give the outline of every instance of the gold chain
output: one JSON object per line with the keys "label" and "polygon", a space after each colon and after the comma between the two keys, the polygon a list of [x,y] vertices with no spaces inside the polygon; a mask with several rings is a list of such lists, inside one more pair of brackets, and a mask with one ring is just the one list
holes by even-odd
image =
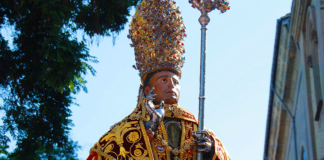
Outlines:
{"label": "gold chain", "polygon": [[195,142],[192,140],[188,141],[190,140],[187,140],[188,143],[185,143],[183,148],[177,149],[179,148],[174,148],[171,146],[169,144],[166,140],[163,139],[162,135],[158,134],[160,135],[157,135],[157,138],[160,140],[162,140],[162,143],[165,147],[166,145],[167,150],[172,152],[176,157],[177,155],[178,157],[179,153],[183,153],[187,150],[190,150],[191,145],[194,145]]}

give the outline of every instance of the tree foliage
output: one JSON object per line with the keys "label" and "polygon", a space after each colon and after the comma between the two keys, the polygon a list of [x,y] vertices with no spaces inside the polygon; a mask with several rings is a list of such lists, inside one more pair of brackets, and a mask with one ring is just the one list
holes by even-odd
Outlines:
{"label": "tree foliage", "polygon": [[[5,115],[2,119],[4,124],[0,128],[0,152],[10,159],[76,159],[77,142],[68,137],[72,124],[70,117],[71,115],[70,105],[74,103],[73,95],[82,89],[86,91],[84,75],[88,72],[95,74],[95,70],[91,67],[90,62],[97,62],[96,58],[89,54],[85,39],[78,41],[75,35],[78,30],[82,30],[87,36],[110,36],[114,33],[118,33],[123,29],[129,15],[130,7],[137,4],[137,0],[91,0],[87,1],[79,0],[1,0],[0,5],[0,21],[1,27],[12,25],[14,29],[13,42],[14,49],[10,49],[6,40],[0,34],[0,88],[5,94],[0,95],[3,101],[0,110],[5,111]],[[15,150],[9,154],[7,150],[9,141],[9,135],[17,141]]]}

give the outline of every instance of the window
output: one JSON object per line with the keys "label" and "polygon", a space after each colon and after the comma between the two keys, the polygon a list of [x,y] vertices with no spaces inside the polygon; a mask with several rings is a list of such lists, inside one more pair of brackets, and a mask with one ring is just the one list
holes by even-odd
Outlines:
{"label": "window", "polygon": [[316,25],[315,8],[313,7],[309,7],[307,12],[306,29],[306,45],[305,50],[307,59],[306,62],[310,68],[309,70],[310,74],[311,93],[313,97],[311,100],[313,104],[315,115],[315,121],[319,121],[322,108],[323,104],[320,74],[319,60],[318,49],[318,45],[317,30]]}

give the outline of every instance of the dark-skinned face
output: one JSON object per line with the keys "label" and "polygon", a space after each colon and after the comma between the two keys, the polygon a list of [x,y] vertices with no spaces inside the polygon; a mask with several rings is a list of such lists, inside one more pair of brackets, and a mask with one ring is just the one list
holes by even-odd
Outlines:
{"label": "dark-skinned face", "polygon": [[180,94],[180,80],[177,74],[174,73],[169,71],[162,71],[153,75],[151,79],[150,80],[150,85],[146,87],[145,86],[144,92],[146,96],[147,94],[152,87],[154,87],[154,89],[153,93],[157,95],[153,98],[155,98],[153,102],[155,104],[160,104],[161,100],[163,100],[165,104],[176,104],[178,101]]}

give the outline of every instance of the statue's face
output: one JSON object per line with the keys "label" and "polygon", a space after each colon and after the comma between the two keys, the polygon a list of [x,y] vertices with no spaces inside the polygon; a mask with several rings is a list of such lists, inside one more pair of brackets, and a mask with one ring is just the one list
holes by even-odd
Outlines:
{"label": "statue's face", "polygon": [[153,102],[154,104],[158,104],[163,100],[165,104],[176,104],[178,101],[180,94],[180,80],[177,74],[174,73],[169,71],[162,71],[153,75],[151,79],[150,80],[150,85],[144,88],[145,96],[153,86],[154,88],[154,89],[153,93],[157,95],[153,98],[155,98]]}

